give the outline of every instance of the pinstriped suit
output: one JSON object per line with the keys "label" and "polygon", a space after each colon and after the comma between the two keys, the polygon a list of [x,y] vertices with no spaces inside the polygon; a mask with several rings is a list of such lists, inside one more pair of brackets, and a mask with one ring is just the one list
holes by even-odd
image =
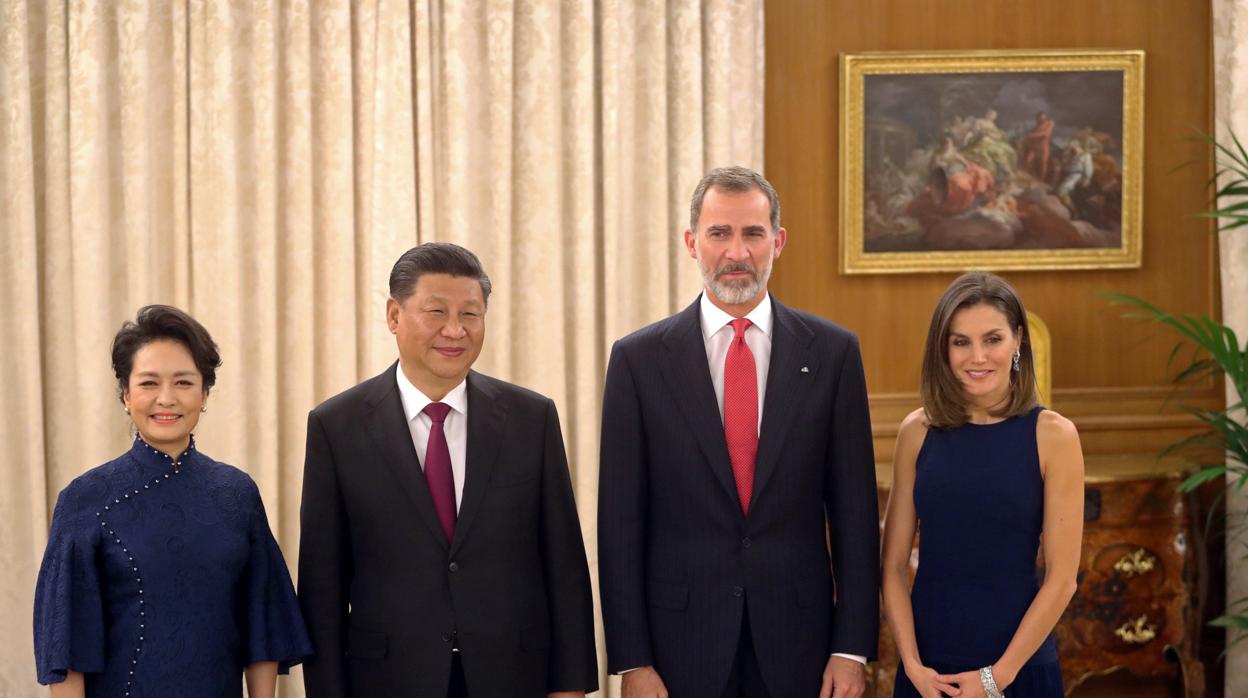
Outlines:
{"label": "pinstriped suit", "polygon": [[753,494],[747,518],[741,511],[699,324],[699,303],[617,341],[611,355],[604,394],[599,510],[600,578],[610,672],[654,664],[674,698],[718,696],[728,679],[746,612],[758,665],[773,697],[816,696],[831,651],[875,657],[878,636],[879,544],[873,453],[864,375],[856,337],[837,325],[773,301],[772,349],[763,408]]}

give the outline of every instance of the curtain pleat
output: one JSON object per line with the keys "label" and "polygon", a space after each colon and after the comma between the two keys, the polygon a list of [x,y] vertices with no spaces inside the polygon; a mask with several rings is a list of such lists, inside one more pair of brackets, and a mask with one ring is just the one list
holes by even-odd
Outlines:
{"label": "curtain pleat", "polygon": [[[1248,109],[1244,106],[1248,93],[1248,4],[1240,0],[1215,0],[1212,4],[1214,47],[1215,114],[1218,127],[1216,137],[1220,143],[1231,145],[1233,134],[1242,142],[1248,137]],[[1219,248],[1222,322],[1232,329],[1242,343],[1248,340],[1248,233],[1243,228],[1219,232]],[[1248,515],[1248,493],[1227,488],[1227,531],[1239,533],[1226,537],[1226,600],[1237,600],[1248,597],[1248,560],[1244,556],[1241,524]],[[1227,646],[1224,665],[1225,696],[1248,695],[1248,644],[1236,641],[1242,637],[1242,629],[1227,629]],[[1234,405],[1248,397],[1237,395],[1234,384],[1227,380],[1225,387],[1227,404]],[[1229,611],[1242,614],[1243,606],[1233,601]],[[1236,473],[1227,473],[1227,485],[1238,479]],[[1244,412],[1239,412],[1240,421],[1248,426]],[[1227,202],[1219,199],[1219,206],[1224,207]]]}

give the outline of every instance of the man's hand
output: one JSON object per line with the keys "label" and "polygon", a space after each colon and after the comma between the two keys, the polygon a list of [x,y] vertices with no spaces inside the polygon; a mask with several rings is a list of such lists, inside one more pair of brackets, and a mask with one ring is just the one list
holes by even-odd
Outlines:
{"label": "man's hand", "polygon": [[663,682],[656,670],[651,666],[646,666],[624,673],[622,680],[622,698],[670,698]]}
{"label": "man's hand", "polygon": [[865,693],[865,666],[856,661],[842,657],[832,656],[828,661],[823,674],[822,686],[818,698],[859,698]]}
{"label": "man's hand", "polygon": [[560,691],[560,692],[547,693],[547,698],[582,698],[586,695],[584,691]]}

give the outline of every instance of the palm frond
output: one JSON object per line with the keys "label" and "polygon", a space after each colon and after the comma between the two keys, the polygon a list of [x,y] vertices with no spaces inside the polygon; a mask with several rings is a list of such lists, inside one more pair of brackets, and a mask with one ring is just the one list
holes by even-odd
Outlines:
{"label": "palm frond", "polygon": [[[1176,333],[1178,339],[1165,362],[1177,395],[1190,392],[1221,376],[1234,388],[1239,400],[1222,410],[1188,409],[1206,429],[1168,445],[1158,457],[1181,455],[1195,467],[1180,485],[1180,491],[1190,492],[1220,480],[1226,484],[1219,489],[1206,518],[1206,530],[1212,530],[1216,512],[1225,517],[1224,535],[1228,546],[1237,547],[1235,558],[1248,561],[1248,511],[1233,511],[1227,504],[1228,493],[1243,493],[1248,487],[1248,406],[1248,345],[1243,345],[1232,329],[1204,315],[1172,314],[1142,298],[1121,294],[1102,294],[1108,301],[1127,307],[1124,316],[1157,323]],[[1209,147],[1214,164],[1214,173],[1205,186],[1212,195],[1208,210],[1197,213],[1198,217],[1215,220],[1217,232],[1231,231],[1248,226],[1248,149],[1233,132],[1227,144],[1200,130],[1194,139]],[[1248,638],[1248,597],[1228,603],[1224,614],[1208,622],[1231,631],[1227,650]]]}

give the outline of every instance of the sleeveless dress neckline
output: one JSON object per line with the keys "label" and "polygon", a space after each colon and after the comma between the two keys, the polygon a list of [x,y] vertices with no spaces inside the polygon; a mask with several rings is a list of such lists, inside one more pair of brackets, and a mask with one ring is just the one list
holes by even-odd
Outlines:
{"label": "sleeveless dress neckline", "polygon": [[[911,597],[919,655],[924,664],[942,673],[959,673],[994,664],[1003,654],[1039,588],[1037,557],[1043,522],[1044,489],[1036,443],[1036,423],[1043,406],[990,424],[967,424],[947,429],[929,429],[916,461],[914,501],[919,524],[919,566]],[[1064,695],[1055,642],[1051,634],[1024,666],[1006,692],[1012,698],[1060,698]],[[898,671],[894,697],[918,696],[903,672]]]}

